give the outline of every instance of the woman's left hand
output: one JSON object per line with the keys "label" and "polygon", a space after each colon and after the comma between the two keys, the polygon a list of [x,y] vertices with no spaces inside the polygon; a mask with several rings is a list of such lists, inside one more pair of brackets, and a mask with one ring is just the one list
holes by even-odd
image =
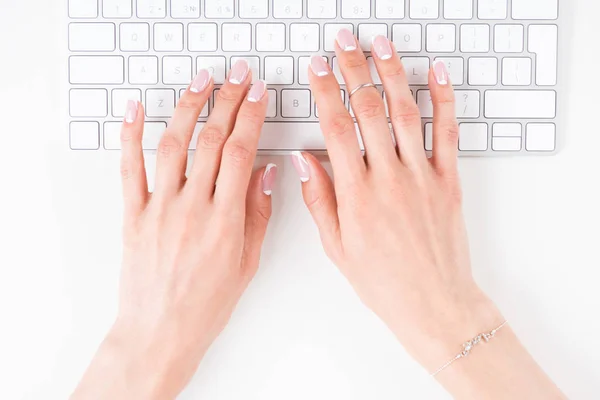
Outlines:
{"label": "woman's left hand", "polygon": [[118,318],[72,398],[151,399],[175,398],[192,377],[208,347],[224,328],[241,296],[258,268],[261,248],[271,211],[270,195],[277,169],[272,164],[252,174],[261,129],[265,118],[268,101],[265,84],[259,80],[249,90],[252,77],[247,63],[241,60],[232,68],[227,83],[219,90],[210,118],[199,135],[194,162],[189,175],[185,175],[189,145],[200,113],[213,92],[213,83],[208,71],[202,70],[181,99],[170,124],[161,139],[157,153],[156,187],[154,193],[148,193],[142,146],[144,111],[141,104],[130,102],[122,130],[122,174],[125,208],[124,233],[124,253]]}

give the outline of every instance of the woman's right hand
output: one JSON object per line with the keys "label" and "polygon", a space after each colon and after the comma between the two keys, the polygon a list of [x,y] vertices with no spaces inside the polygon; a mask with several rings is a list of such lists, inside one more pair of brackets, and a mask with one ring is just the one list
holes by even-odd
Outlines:
{"label": "woman's right hand", "polygon": [[[384,320],[409,352],[429,371],[433,372],[457,353],[462,343],[479,333],[497,327],[505,320],[495,306],[476,285],[471,272],[468,242],[461,206],[461,190],[457,167],[459,127],[456,120],[454,93],[446,68],[442,62],[435,63],[428,76],[434,112],[433,127],[433,156],[429,160],[425,154],[420,113],[408,84],[407,74],[391,42],[381,35],[373,41],[373,58],[385,90],[396,146],[390,132],[382,95],[372,87],[361,88],[350,99],[364,142],[366,159],[362,155],[353,120],[339,97],[340,87],[328,65],[319,57],[312,57],[310,82],[319,110],[321,123],[335,178],[334,184],[316,158],[306,153],[295,153],[293,161],[303,183],[303,196],[319,229],[325,251],[347,278],[365,304]],[[337,57],[348,91],[372,80],[367,61],[351,31],[343,30],[338,35],[336,49]],[[455,396],[478,393],[471,384],[452,389],[458,378],[447,386]],[[524,350],[516,355],[522,366],[531,364],[533,370],[539,369]],[[507,338],[512,336],[507,326],[501,333]],[[511,349],[521,348],[518,343],[507,342]],[[488,386],[479,393],[483,395],[492,393]],[[501,345],[489,344],[502,352]]]}

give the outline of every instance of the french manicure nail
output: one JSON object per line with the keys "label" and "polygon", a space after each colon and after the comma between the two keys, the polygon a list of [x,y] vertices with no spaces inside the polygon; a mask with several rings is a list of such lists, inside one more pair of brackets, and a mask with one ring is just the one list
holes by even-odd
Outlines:
{"label": "french manicure nail", "polygon": [[357,49],[357,45],[356,40],[352,32],[347,29],[341,29],[338,33],[336,39],[340,48],[345,51],[353,51]]}
{"label": "french manicure nail", "polygon": [[373,49],[376,55],[382,60],[388,60],[392,58],[393,52],[389,39],[387,37],[380,35],[373,38]]}
{"label": "french manicure nail", "polygon": [[138,106],[138,102],[133,100],[128,100],[126,108],[125,117],[125,122],[130,124],[135,122],[137,118]]}
{"label": "french manicure nail", "polygon": [[305,183],[309,181],[310,177],[310,170],[309,165],[302,153],[298,151],[294,151],[292,154],[292,162],[300,178],[301,182]]}
{"label": "french manicure nail", "polygon": [[273,188],[274,187],[277,174],[277,167],[275,164],[269,163],[266,167],[265,171],[262,178],[262,188],[264,195],[271,196]]}
{"label": "french manicure nail", "polygon": [[322,56],[312,56],[311,59],[311,63],[310,65],[312,70],[314,74],[320,77],[322,77],[328,75],[330,70],[328,63],[324,60]]}
{"label": "french manicure nail", "polygon": [[229,82],[238,85],[245,81],[249,71],[249,66],[246,60],[241,59],[236,62],[232,68],[230,72]]}
{"label": "french manicure nail", "polygon": [[256,103],[260,101],[264,95],[266,90],[266,83],[261,80],[257,80],[253,85],[248,94],[247,99],[250,102]]}
{"label": "french manicure nail", "polygon": [[190,91],[194,93],[199,93],[205,89],[208,85],[210,81],[211,77],[209,71],[205,69],[201,69],[196,76],[192,82],[190,86]]}
{"label": "french manicure nail", "polygon": [[448,84],[449,76],[448,71],[446,67],[444,62],[440,60],[436,60],[433,64],[434,75],[436,80],[438,84],[442,85],[446,85]]}

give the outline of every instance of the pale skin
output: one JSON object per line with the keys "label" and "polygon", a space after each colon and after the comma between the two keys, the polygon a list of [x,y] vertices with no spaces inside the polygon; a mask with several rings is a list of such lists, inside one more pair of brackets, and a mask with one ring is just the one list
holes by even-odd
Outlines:
{"label": "pale skin", "polygon": [[[261,126],[266,116],[268,97],[264,84],[258,81],[250,90],[251,75],[245,63],[235,66],[218,95],[217,104],[199,138],[191,172],[186,176],[187,150],[197,119],[214,87],[209,75],[200,73],[184,95],[158,148],[155,190],[149,195],[141,143],[144,115],[142,105],[130,105],[122,132],[122,173],[125,208],[124,227],[124,254],[118,317],[71,398],[76,399],[174,399],[188,383],[214,339],[224,329],[238,301],[258,268],[261,249],[271,212],[271,197],[277,168],[271,165],[253,172]],[[317,225],[326,254],[336,264],[360,297],[389,327],[409,353],[430,373],[456,355],[465,341],[502,323],[504,319],[491,300],[479,289],[471,274],[468,242],[461,207],[461,191],[457,167],[458,127],[455,117],[453,89],[444,66],[436,63],[430,72],[429,81],[434,109],[433,155],[429,160],[424,151],[421,120],[400,59],[389,40],[379,36],[374,42],[373,56],[385,90],[395,138],[390,135],[383,99],[375,88],[363,88],[350,98],[362,134],[366,156],[362,154],[351,117],[341,100],[339,84],[328,66],[315,57],[312,61],[309,77],[335,179],[331,179],[316,158],[306,152],[291,156],[301,178],[303,197]],[[566,398],[529,355],[507,324],[490,342],[481,345],[434,377],[457,399],[561,399]],[[349,31],[338,34],[336,53],[348,89],[372,81],[365,56]]]}

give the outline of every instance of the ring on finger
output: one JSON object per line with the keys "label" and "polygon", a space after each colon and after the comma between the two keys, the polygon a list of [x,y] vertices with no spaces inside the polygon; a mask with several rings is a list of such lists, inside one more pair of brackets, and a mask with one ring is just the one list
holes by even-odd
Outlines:
{"label": "ring on finger", "polygon": [[349,95],[350,98],[355,94],[362,89],[371,87],[376,88],[376,85],[372,83],[366,83],[358,86],[351,91]]}

